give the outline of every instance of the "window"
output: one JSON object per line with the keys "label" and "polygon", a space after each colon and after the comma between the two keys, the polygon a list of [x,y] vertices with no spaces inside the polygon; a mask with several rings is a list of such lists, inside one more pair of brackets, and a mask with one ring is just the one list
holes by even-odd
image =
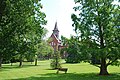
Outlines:
{"label": "window", "polygon": [[52,41],[51,45],[55,44],[53,43]]}

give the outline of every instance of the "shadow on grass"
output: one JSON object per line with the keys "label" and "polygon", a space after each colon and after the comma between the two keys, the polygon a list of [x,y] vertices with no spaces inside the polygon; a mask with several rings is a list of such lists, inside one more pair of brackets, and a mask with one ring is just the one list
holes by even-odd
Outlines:
{"label": "shadow on grass", "polygon": [[42,74],[37,75],[41,77],[33,77],[35,76],[25,78],[11,79],[14,80],[120,80],[120,74],[119,73],[117,74],[112,74],[108,76],[101,76],[97,75],[94,73],[83,73],[79,74],[75,73],[68,73],[66,74],[62,73],[58,74],[52,73],[48,73],[50,74],[44,74],[40,75]]}
{"label": "shadow on grass", "polygon": [[[6,65],[2,66],[2,68],[0,70],[1,71],[8,71],[14,69],[18,69],[31,67],[37,67],[34,65],[24,65],[21,67],[20,67],[17,65],[11,65],[13,66],[7,65]],[[39,64],[38,66],[40,66]]]}

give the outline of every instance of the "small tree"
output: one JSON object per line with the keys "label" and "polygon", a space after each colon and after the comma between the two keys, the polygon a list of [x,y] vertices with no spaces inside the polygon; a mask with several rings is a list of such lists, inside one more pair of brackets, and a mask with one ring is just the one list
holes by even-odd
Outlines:
{"label": "small tree", "polygon": [[51,61],[50,65],[52,69],[57,69],[61,67],[60,60],[60,52],[59,51],[55,51],[55,53],[53,55],[53,59]]}

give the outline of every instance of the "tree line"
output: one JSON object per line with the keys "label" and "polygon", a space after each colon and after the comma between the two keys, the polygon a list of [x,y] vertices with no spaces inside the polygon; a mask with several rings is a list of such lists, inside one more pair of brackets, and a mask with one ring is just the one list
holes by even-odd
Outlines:
{"label": "tree line", "polygon": [[[45,34],[46,31],[44,27],[43,26],[48,22],[45,19],[46,16],[44,12],[41,11],[42,7],[43,7],[39,0],[0,0],[0,68],[2,67],[2,63],[6,61],[12,61],[10,62],[18,61],[20,62],[19,66],[21,67],[24,59],[25,58],[29,61],[31,61],[35,59],[35,55],[39,56],[38,55],[38,48],[37,46],[42,44],[41,42],[45,43],[42,39]],[[46,46],[48,46],[47,43]],[[51,50],[50,48],[49,50]]]}

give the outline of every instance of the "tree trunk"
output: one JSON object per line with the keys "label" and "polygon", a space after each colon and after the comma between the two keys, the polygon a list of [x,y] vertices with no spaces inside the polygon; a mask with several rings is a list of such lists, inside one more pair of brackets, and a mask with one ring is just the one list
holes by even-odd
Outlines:
{"label": "tree trunk", "polygon": [[22,67],[22,60],[20,60],[19,68],[20,67]]}
{"label": "tree trunk", "polygon": [[108,71],[107,70],[106,60],[105,59],[101,59],[101,64],[100,71],[99,75],[109,75]]}
{"label": "tree trunk", "polygon": [[13,66],[13,63],[11,61],[11,66]]}
{"label": "tree trunk", "polygon": [[0,57],[0,68],[2,68],[2,57]]}
{"label": "tree trunk", "polygon": [[20,62],[19,67],[22,67],[22,54],[20,57]]}
{"label": "tree trunk", "polygon": [[35,66],[37,66],[37,59],[35,59]]}

